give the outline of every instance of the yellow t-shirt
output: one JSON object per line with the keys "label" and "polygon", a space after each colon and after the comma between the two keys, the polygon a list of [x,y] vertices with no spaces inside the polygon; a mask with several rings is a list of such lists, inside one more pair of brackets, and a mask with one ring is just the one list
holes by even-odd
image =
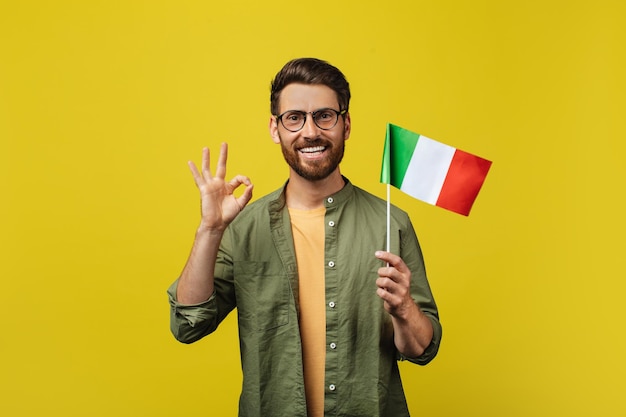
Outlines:
{"label": "yellow t-shirt", "polygon": [[319,209],[309,210],[289,209],[297,263],[298,267],[299,283],[300,327],[302,344],[305,388],[307,404],[308,417],[324,416],[324,390],[326,341],[325,292],[324,265],[324,226],[325,206]]}

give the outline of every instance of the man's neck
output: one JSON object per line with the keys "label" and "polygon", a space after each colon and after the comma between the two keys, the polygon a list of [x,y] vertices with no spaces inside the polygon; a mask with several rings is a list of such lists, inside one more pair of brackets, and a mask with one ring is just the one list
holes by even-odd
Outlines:
{"label": "man's neck", "polygon": [[340,191],[344,186],[345,182],[338,169],[325,179],[317,181],[310,181],[303,178],[293,172],[290,173],[290,178],[286,190],[286,201],[289,208],[304,210],[310,210],[322,207],[324,204],[324,199],[328,196]]}

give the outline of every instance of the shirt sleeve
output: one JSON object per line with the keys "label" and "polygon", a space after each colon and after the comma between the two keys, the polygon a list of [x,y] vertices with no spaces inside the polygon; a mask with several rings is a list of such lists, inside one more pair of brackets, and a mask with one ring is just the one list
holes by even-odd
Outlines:
{"label": "shirt sleeve", "polygon": [[232,260],[230,256],[231,240],[229,229],[222,239],[216,262],[214,283],[215,291],[208,300],[198,304],[190,305],[183,304],[178,301],[176,296],[177,292],[178,279],[167,290],[170,306],[170,329],[175,338],[182,343],[192,343],[213,332],[224,319],[236,307],[233,278]]}
{"label": "shirt sleeve", "polygon": [[431,342],[421,356],[414,358],[410,358],[400,355],[400,360],[406,360],[421,365],[425,365],[434,359],[438,352],[442,336],[442,327],[439,318],[439,313],[426,274],[423,256],[421,250],[416,234],[410,220],[406,220],[408,221],[406,229],[403,231],[401,239],[401,256],[407,265],[411,270],[411,293],[412,297],[423,313],[428,317],[432,324],[433,330],[433,337]]}
{"label": "shirt sleeve", "polygon": [[432,361],[437,354],[442,335],[442,327],[438,319],[435,318],[430,315],[427,315],[432,324],[433,328],[433,337],[430,344],[425,350],[419,357],[412,358],[406,357],[403,355],[399,354],[399,360],[404,360],[420,365],[425,365]]}
{"label": "shirt sleeve", "polygon": [[172,333],[177,340],[183,343],[193,343],[208,334],[214,331],[217,326],[216,320],[217,314],[217,309],[216,296],[215,292],[207,301],[197,304],[189,305],[183,304],[178,302],[176,296],[178,281],[177,279],[167,290],[170,307],[170,328]]}

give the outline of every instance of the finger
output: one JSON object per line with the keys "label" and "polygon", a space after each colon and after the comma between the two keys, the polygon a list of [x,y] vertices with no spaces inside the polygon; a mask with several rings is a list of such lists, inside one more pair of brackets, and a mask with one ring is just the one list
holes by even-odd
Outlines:
{"label": "finger", "polygon": [[233,191],[241,185],[250,186],[252,185],[252,184],[249,178],[243,175],[236,175],[235,177],[228,182],[228,188],[230,193],[235,192]]}
{"label": "finger", "polygon": [[238,175],[229,182],[230,189],[233,191],[241,185],[246,185],[243,194],[239,197],[236,200],[241,210],[249,202],[252,197],[253,185],[248,177],[242,175]]}
{"label": "finger", "polygon": [[392,293],[398,292],[396,291],[402,284],[400,279],[392,277],[386,276],[380,276],[376,281],[376,286]]}
{"label": "finger", "polygon": [[375,256],[379,259],[386,262],[391,266],[395,268],[401,272],[408,272],[408,268],[402,259],[398,256],[389,252],[381,251],[376,251]]}
{"label": "finger", "polygon": [[399,300],[397,296],[395,296],[392,292],[387,289],[383,288],[377,288],[376,293],[386,304],[386,309],[391,310],[395,309],[397,307]]}
{"label": "finger", "polygon": [[246,187],[243,194],[238,198],[237,197],[237,202],[240,208],[243,209],[248,203],[251,200],[252,196],[253,185],[249,183]]}
{"label": "finger", "polygon": [[204,147],[202,151],[202,173],[205,179],[211,179],[212,177],[210,169],[210,151],[208,147]]}
{"label": "finger", "polygon": [[376,284],[378,288],[386,290],[389,285],[393,282],[390,278],[386,277],[380,277],[376,280]]}
{"label": "finger", "polygon": [[242,195],[237,199],[237,204],[239,207],[239,211],[243,210],[244,207],[249,203],[252,198],[252,185],[248,186]]}
{"label": "finger", "polygon": [[379,297],[385,301],[389,301],[390,297],[391,297],[389,293],[386,290],[386,289],[379,287],[376,292]]}
{"label": "finger", "polygon": [[226,165],[228,153],[228,147],[227,143],[222,143],[220,149],[220,153],[217,166],[215,175],[219,178],[224,179],[226,174]]}
{"label": "finger", "polygon": [[188,165],[189,167],[195,182],[197,186],[199,186],[203,183],[203,179],[196,166],[193,161],[188,161]]}
{"label": "finger", "polygon": [[377,287],[376,292],[379,297],[389,304],[389,306],[393,309],[400,304],[405,293],[401,285],[389,279],[383,278],[379,278],[377,281]]}

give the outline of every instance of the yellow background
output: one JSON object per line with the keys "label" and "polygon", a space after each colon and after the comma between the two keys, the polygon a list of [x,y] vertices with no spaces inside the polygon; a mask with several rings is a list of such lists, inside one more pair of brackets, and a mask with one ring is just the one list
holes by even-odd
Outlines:
{"label": "yellow background", "polygon": [[426,368],[401,364],[412,415],[437,416],[626,416],[625,387],[624,280],[625,80],[625,8],[623,1],[329,1],[325,2],[229,1],[0,1],[0,271],[2,295],[0,319],[0,414],[7,416],[157,416],[182,415],[235,416],[241,380],[235,317],[230,317],[217,333],[191,346],[178,344],[169,333],[166,289],[183,267],[198,221],[198,195],[185,162],[199,159],[202,146],[230,142],[229,174],[244,173],[254,179],[256,198],[280,186],[288,174],[279,150],[267,133],[270,79],[289,58],[319,56],[342,68],[352,85],[352,129],[342,173],[367,190],[384,197],[386,188],[377,182],[386,122],[391,122],[495,161],[469,218],[413,200],[393,189],[392,201],[410,213],[424,249],[430,279],[441,313],[445,336],[438,358]]}

